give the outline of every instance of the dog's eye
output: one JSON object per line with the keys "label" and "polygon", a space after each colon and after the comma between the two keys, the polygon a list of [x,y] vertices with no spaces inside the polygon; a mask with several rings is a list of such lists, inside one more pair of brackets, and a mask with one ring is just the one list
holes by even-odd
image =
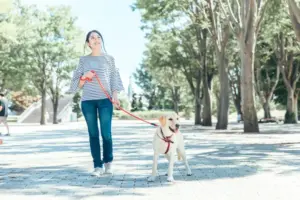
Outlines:
{"label": "dog's eye", "polygon": [[170,118],[168,119],[171,121],[174,119]]}

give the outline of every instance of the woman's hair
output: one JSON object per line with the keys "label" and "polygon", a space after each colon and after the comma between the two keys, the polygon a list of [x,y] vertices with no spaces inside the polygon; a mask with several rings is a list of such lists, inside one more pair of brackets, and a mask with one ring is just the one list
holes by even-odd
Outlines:
{"label": "woman's hair", "polygon": [[98,34],[99,35],[101,39],[101,44],[102,48],[106,53],[106,49],[105,49],[103,37],[100,32],[96,30],[91,30],[93,31],[90,31],[87,33],[85,42],[87,42],[85,44],[89,42],[89,40],[90,36],[93,32]]}

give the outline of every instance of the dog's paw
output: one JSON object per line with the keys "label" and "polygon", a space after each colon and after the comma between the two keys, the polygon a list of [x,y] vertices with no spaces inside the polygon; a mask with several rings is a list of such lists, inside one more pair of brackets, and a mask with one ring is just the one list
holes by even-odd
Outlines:
{"label": "dog's paw", "polygon": [[186,172],[187,177],[188,176],[191,176],[192,174],[191,170],[189,168]]}
{"label": "dog's paw", "polygon": [[173,176],[169,177],[167,179],[168,182],[174,182],[174,180]]}
{"label": "dog's paw", "polygon": [[156,178],[155,176],[151,176],[150,177],[149,176],[147,180],[149,181],[147,182],[154,182]]}

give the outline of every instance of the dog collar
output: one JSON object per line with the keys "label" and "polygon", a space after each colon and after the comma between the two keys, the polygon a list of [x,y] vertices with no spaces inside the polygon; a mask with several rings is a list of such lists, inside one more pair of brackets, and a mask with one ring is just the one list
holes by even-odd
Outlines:
{"label": "dog collar", "polygon": [[175,132],[175,130],[170,127],[169,128],[174,134]]}

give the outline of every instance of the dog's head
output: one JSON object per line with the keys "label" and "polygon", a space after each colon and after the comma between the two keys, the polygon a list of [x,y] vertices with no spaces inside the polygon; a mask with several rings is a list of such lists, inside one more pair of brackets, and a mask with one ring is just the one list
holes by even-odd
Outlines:
{"label": "dog's head", "polygon": [[159,121],[162,128],[169,128],[172,132],[176,133],[179,129],[180,126],[179,117],[176,113],[172,113],[174,114],[170,114],[162,116],[159,119]]}

